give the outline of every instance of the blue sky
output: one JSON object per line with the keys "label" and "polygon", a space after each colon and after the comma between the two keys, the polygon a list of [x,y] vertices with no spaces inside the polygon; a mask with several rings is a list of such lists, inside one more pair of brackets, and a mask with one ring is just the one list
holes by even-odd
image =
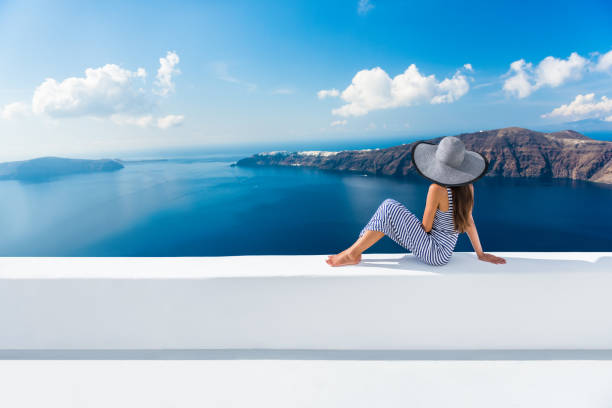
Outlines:
{"label": "blue sky", "polygon": [[489,1],[457,2],[406,2],[353,0],[329,2],[306,1],[142,2],[46,2],[0,1],[0,47],[4,59],[0,67],[0,159],[24,158],[50,154],[70,156],[153,148],[236,144],[372,140],[425,137],[517,125],[543,130],[568,122],[585,119],[612,127],[612,80],[612,3],[608,1],[554,2]]}

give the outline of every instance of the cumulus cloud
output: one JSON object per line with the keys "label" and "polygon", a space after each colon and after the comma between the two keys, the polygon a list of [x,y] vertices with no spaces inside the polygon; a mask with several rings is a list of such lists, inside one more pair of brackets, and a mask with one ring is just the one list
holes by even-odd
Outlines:
{"label": "cumulus cloud", "polygon": [[552,117],[564,117],[573,120],[579,120],[583,119],[596,118],[608,121],[612,121],[612,99],[608,99],[606,96],[602,96],[600,100],[596,102],[594,93],[591,93],[583,95],[579,94],[571,103],[563,105],[546,114],[541,116],[545,118]]}
{"label": "cumulus cloud", "polygon": [[47,78],[35,89],[30,106],[22,102],[17,102],[4,106],[0,111],[1,116],[6,119],[30,113],[56,118],[77,117],[87,117],[106,118],[117,124],[145,127],[156,127],[164,129],[181,124],[184,118],[182,115],[171,115],[157,118],[152,114],[158,107],[161,97],[174,90],[173,75],[179,72],[176,67],[180,58],[173,52],[168,52],[165,58],[160,58],[160,66],[153,89],[145,90],[147,72],[142,68],[138,68],[134,72],[114,64],[109,64],[96,68],[87,68],[82,77],[71,77],[61,80]]}
{"label": "cumulus cloud", "polygon": [[473,68],[471,64],[470,63],[466,63],[465,65],[464,63],[464,69],[465,69],[470,72],[473,72]]}
{"label": "cumulus cloud", "polygon": [[334,121],[330,124],[332,127],[339,126],[344,126],[348,123],[347,120],[338,120]]}
{"label": "cumulus cloud", "polygon": [[459,99],[469,91],[469,86],[465,76],[456,73],[452,78],[447,78],[438,84],[436,91],[442,93],[435,96],[431,99],[431,104],[446,103],[451,103]]}
{"label": "cumulus cloud", "polygon": [[164,96],[171,92],[174,92],[175,85],[172,80],[174,75],[181,73],[176,67],[180,60],[178,55],[174,52],[168,51],[166,57],[159,58],[160,65],[156,77],[156,85],[158,88],[157,93]]}
{"label": "cumulus cloud", "polygon": [[532,85],[530,82],[528,71],[531,71],[532,65],[531,63],[527,63],[522,59],[512,63],[510,67],[510,71],[515,73],[504,82],[503,89],[509,93],[513,94],[519,98],[523,98],[532,93]]}
{"label": "cumulus cloud", "polygon": [[320,99],[324,99],[328,97],[338,97],[340,93],[339,92],[337,89],[331,89],[329,90],[321,90],[317,92],[317,97]]}
{"label": "cumulus cloud", "polygon": [[[467,93],[469,89],[469,84],[465,75],[459,70],[450,78],[439,81],[432,75],[426,76],[421,74],[415,65],[411,64],[403,73],[392,78],[382,69],[378,67],[368,70],[359,71],[354,77],[351,84],[339,95],[346,104],[331,111],[332,113],[343,117],[364,115],[371,111],[427,103],[435,104],[444,103],[451,103],[457,100]],[[327,97],[331,94],[322,94]]]}
{"label": "cumulus cloud", "polygon": [[184,119],[184,115],[166,115],[168,116],[158,118],[157,121],[157,126],[161,129],[169,129],[167,128],[178,126],[182,124]]}
{"label": "cumulus cloud", "polygon": [[597,71],[607,71],[611,69],[612,67],[612,50],[600,56],[599,57],[597,64],[596,64],[594,69]]}
{"label": "cumulus cloud", "polygon": [[35,90],[32,101],[32,111],[36,114],[46,114],[53,117],[98,116],[107,116],[118,113],[127,112],[135,112],[150,109],[146,94],[142,88],[142,80],[146,74],[143,68],[133,72],[113,64],[108,64],[102,67],[85,69],[85,77],[70,77],[60,82],[52,78],[48,78],[40,85]]}
{"label": "cumulus cloud", "polygon": [[3,119],[10,120],[20,116],[25,116],[31,113],[31,109],[29,105],[25,103],[21,102],[16,102],[5,105],[0,111],[0,115]]}
{"label": "cumulus cloud", "polygon": [[360,15],[365,15],[375,7],[371,2],[370,0],[358,0],[357,10]]}
{"label": "cumulus cloud", "polygon": [[536,79],[536,87],[547,86],[556,87],[570,79],[580,79],[583,71],[588,62],[588,60],[574,52],[566,59],[560,59],[549,56],[542,60],[535,69]]}
{"label": "cumulus cloud", "polygon": [[510,94],[520,98],[524,98],[528,96],[537,89],[544,87],[557,87],[569,80],[573,80],[580,79],[589,61],[575,52],[574,52],[566,59],[561,59],[550,56],[545,58],[534,67],[532,63],[528,63],[523,59],[515,61],[510,65],[510,71],[505,75],[510,75],[504,82],[503,89]]}

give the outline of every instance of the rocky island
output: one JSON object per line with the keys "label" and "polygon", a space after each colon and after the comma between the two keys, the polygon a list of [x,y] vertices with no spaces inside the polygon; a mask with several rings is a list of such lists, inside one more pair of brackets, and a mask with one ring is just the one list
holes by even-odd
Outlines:
{"label": "rocky island", "polygon": [[[612,184],[612,142],[595,140],[572,130],[545,133],[517,127],[506,128],[455,135],[465,143],[466,148],[483,154],[489,161],[489,169],[486,176],[537,178],[565,178]],[[415,142],[387,148],[338,151],[311,151],[293,152],[283,151],[260,153],[237,161],[236,166],[296,166],[311,167],[326,170],[354,172],[365,174],[407,177],[416,173],[411,161],[411,150]],[[428,139],[429,142],[438,143],[443,137]]]}
{"label": "rocky island", "polygon": [[19,180],[23,181],[34,180],[43,180],[61,176],[83,173],[106,172],[119,170],[125,167],[118,160],[106,159],[93,160],[83,159],[74,159],[55,157],[44,157],[29,160],[0,163],[0,180]]}

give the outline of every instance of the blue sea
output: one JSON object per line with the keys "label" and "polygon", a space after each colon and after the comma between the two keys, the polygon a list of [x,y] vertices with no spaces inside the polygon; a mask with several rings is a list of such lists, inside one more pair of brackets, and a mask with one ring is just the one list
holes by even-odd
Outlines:
{"label": "blue sea", "polygon": [[[332,254],[350,246],[383,199],[393,198],[401,202],[421,219],[429,183],[416,176],[407,180],[331,172],[302,168],[243,168],[230,165],[249,153],[241,152],[204,153],[181,157],[177,152],[161,154],[164,160],[137,160],[126,163],[125,168],[116,172],[75,175],[37,182],[0,181],[0,256],[217,256],[259,254]],[[473,212],[484,251],[612,251],[612,186],[565,180],[550,181],[490,178],[485,177],[475,184],[475,207]],[[368,251],[373,252],[407,252],[386,236]],[[471,245],[466,234],[461,234],[455,250],[472,251]],[[250,153],[262,151],[254,148]]]}

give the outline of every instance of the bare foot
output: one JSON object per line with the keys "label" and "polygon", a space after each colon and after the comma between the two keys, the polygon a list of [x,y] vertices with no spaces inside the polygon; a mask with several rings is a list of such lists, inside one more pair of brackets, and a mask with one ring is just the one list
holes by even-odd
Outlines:
{"label": "bare foot", "polygon": [[361,260],[361,254],[355,256],[351,254],[348,250],[347,250],[335,255],[330,255],[326,261],[330,266],[338,266],[358,264]]}

